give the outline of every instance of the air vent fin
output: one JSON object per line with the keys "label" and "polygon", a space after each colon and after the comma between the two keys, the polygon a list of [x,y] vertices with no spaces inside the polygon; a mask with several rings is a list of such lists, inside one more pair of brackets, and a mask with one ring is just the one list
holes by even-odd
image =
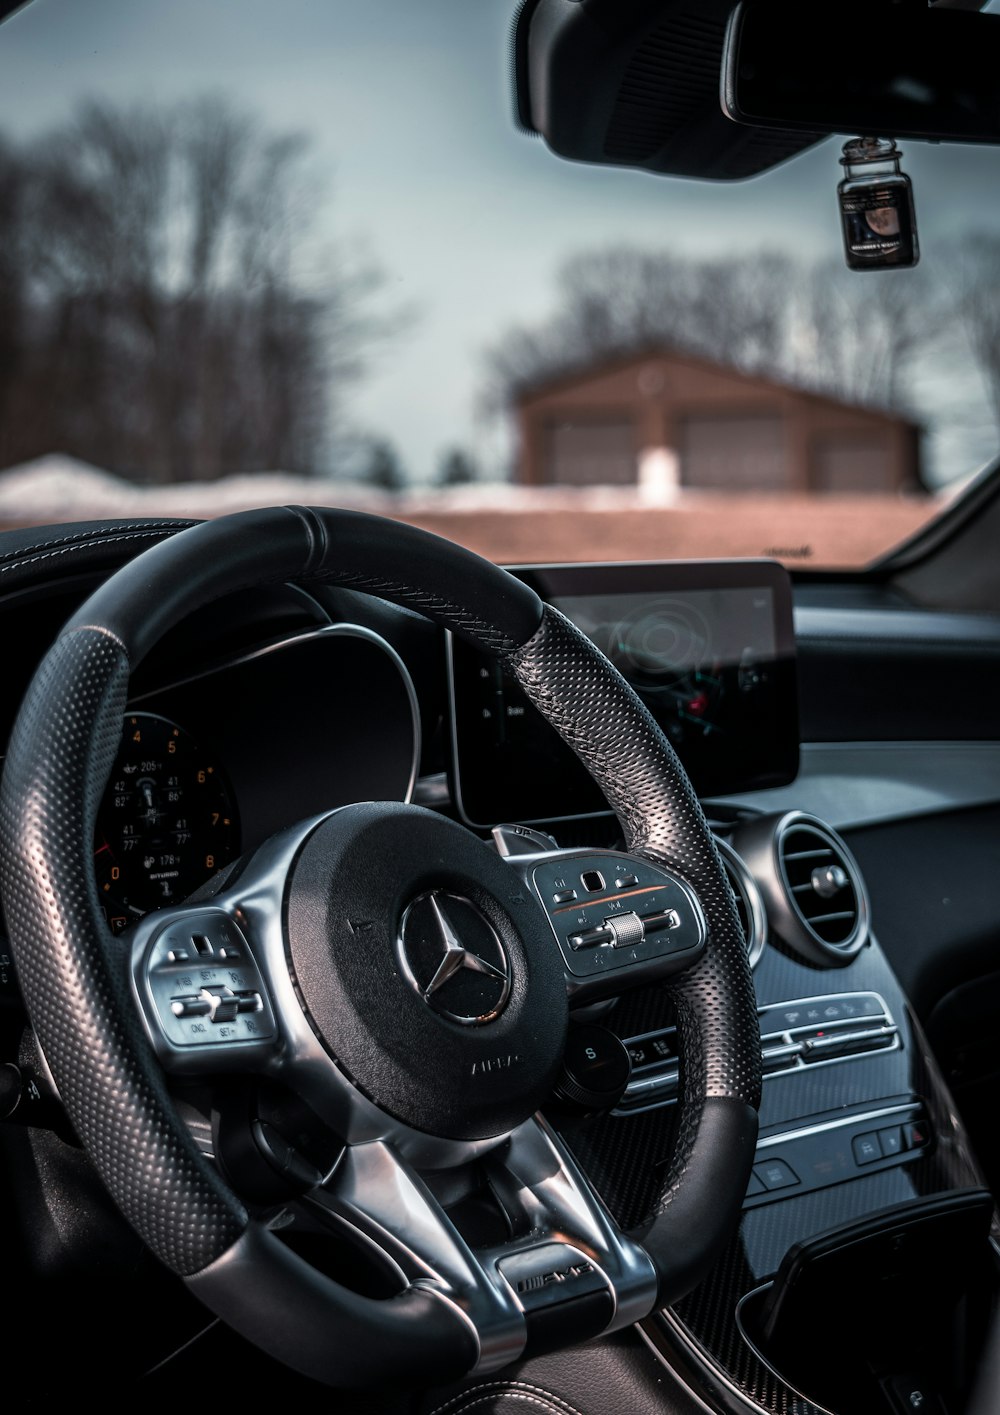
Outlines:
{"label": "air vent fin", "polygon": [[852,868],[853,863],[838,839],[831,833],[805,821],[787,824],[777,844],[779,861],[792,907],[806,927],[823,943],[838,948],[850,945],[858,927],[861,910],[860,882]]}

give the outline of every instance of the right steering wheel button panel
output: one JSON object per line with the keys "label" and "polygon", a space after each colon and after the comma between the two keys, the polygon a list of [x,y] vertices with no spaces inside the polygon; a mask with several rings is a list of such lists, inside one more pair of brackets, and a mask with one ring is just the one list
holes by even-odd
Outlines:
{"label": "right steering wheel button panel", "polygon": [[679,879],[648,861],[596,852],[545,860],[534,869],[532,879],[560,948],[568,972],[578,978],[590,980],[622,968],[696,952],[705,940],[705,922],[696,898]]}

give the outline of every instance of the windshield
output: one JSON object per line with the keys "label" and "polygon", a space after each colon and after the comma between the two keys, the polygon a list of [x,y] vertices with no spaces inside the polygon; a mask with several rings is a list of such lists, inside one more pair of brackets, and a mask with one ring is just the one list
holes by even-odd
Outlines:
{"label": "windshield", "polygon": [[913,180],[922,256],[915,270],[853,273],[845,267],[837,199],[842,139],[831,139],[752,181],[718,184],[564,162],[514,124],[508,68],[513,0],[325,0],[87,0],[33,0],[0,30],[0,526],[129,515],[209,516],[255,504],[311,501],[374,509],[438,531],[504,563],[767,555],[801,567],[863,567],[928,523],[995,454],[1000,399],[1000,157],[990,149],[903,141],[903,167]]}

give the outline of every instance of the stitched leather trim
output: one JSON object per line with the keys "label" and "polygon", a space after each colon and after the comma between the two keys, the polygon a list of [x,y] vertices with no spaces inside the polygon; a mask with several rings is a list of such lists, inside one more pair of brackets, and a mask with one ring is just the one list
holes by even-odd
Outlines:
{"label": "stitched leather trim", "polygon": [[578,1409],[551,1392],[528,1383],[515,1381],[494,1381],[478,1385],[435,1408],[431,1415],[459,1415],[489,1401],[507,1398],[534,1405],[555,1415],[583,1415]]}
{"label": "stitched leather trim", "polygon": [[[0,575],[48,560],[53,560],[90,547],[96,543],[102,547],[122,543],[132,543],[136,541],[163,539],[169,532],[151,532],[145,531],[104,537],[97,541],[74,542],[36,554],[23,556],[0,565]],[[174,528],[174,530],[184,529],[183,525]]]}

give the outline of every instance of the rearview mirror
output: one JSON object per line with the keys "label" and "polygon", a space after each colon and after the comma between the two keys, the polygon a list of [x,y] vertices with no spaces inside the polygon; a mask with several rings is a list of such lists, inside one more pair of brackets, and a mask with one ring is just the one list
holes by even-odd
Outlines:
{"label": "rearview mirror", "polygon": [[724,46],[722,100],[725,113],[739,123],[777,128],[1000,144],[1000,15],[887,0],[844,0],[836,5],[808,5],[790,0],[742,0],[731,16]]}
{"label": "rearview mirror", "polygon": [[522,0],[513,31],[513,52],[517,118],[522,129],[540,134],[553,153],[574,161],[716,180],[736,180],[752,176],[798,153],[820,139],[821,133],[781,132],[733,124],[723,114],[719,99],[723,45],[733,0]]}

